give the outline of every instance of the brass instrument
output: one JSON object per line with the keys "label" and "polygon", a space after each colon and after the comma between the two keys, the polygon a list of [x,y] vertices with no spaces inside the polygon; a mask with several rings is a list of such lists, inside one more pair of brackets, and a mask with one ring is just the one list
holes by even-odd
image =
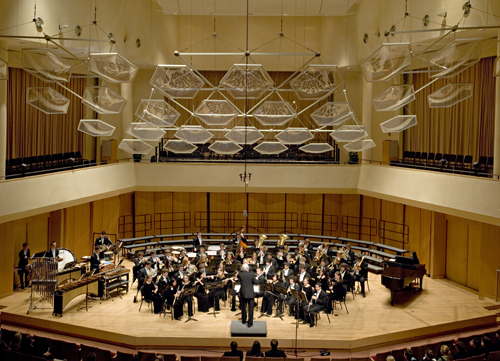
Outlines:
{"label": "brass instrument", "polygon": [[264,243],[264,241],[268,238],[265,234],[259,234],[259,238],[257,247],[260,249],[261,246],[264,246],[264,251],[267,252],[268,250],[267,246],[262,244]]}
{"label": "brass instrument", "polygon": [[[305,250],[303,249],[298,251],[297,250],[297,255],[300,256],[304,256],[305,254]],[[301,245],[303,247],[305,246],[305,242],[304,241],[300,241],[298,246],[300,249]],[[297,260],[301,258],[299,257],[297,257]]]}
{"label": "brass instrument", "polygon": [[345,258],[346,253],[346,249],[345,246],[341,248],[338,252],[338,255],[340,252],[340,258]]}
{"label": "brass instrument", "polygon": [[191,278],[194,274],[198,272],[198,270],[196,266],[191,264],[189,264],[186,271],[188,278]]}
{"label": "brass instrument", "polygon": [[354,267],[354,271],[358,271],[361,270],[361,265],[363,262],[365,258],[365,257],[364,255],[359,263],[359,266],[357,263]]}
{"label": "brass instrument", "polygon": [[286,253],[290,252],[289,251],[289,249],[288,245],[285,245],[285,241],[290,239],[290,237],[285,234],[280,234],[279,237],[278,246],[283,246]]}
{"label": "brass instrument", "polygon": [[321,246],[318,246],[315,257],[314,258],[315,261],[320,261],[323,256],[325,255],[325,251],[323,245],[319,245]]}

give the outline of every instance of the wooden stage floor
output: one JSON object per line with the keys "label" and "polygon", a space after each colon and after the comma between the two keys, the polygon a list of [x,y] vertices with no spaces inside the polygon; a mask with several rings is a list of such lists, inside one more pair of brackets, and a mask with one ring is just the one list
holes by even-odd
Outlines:
{"label": "wooden stage floor", "polygon": [[[369,274],[370,291],[365,298],[358,296],[354,301],[349,294],[347,302],[349,314],[342,310],[336,310],[336,316],[330,315],[331,325],[323,314],[316,327],[311,328],[307,325],[300,325],[297,332],[297,345],[295,344],[296,328],[291,317],[285,316],[284,320],[264,317],[259,320],[267,320],[268,338],[260,338],[261,345],[268,345],[271,339],[276,338],[283,349],[291,350],[296,348],[307,351],[326,349],[352,353],[433,337],[438,337],[470,330],[497,327],[496,311],[486,310],[495,303],[479,300],[477,293],[447,280],[435,280],[424,277],[423,291],[397,293],[395,306],[390,306],[390,292],[381,284],[380,276]],[[14,326],[60,334],[95,341],[102,341],[118,346],[136,349],[175,349],[226,350],[231,340],[230,329],[231,321],[239,319],[234,312],[229,311],[229,302],[214,319],[214,315],[197,312],[194,317],[199,321],[185,323],[186,315],[182,321],[171,320],[170,315],[163,317],[152,314],[145,303],[139,313],[139,303],[133,303],[137,282],[130,291],[122,297],[101,302],[89,299],[89,311],[77,310],[86,304],[83,295],[73,300],[64,311],[64,317],[53,316],[50,309],[36,309],[27,316],[29,289],[0,299],[0,316],[2,327]],[[237,340],[241,347],[249,348],[255,339],[242,337]],[[125,266],[131,268],[131,262],[125,261]]]}

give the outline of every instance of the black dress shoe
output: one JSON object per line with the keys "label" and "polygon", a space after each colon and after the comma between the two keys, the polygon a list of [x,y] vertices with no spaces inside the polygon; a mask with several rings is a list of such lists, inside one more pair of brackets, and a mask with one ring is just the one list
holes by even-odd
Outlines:
{"label": "black dress shoe", "polygon": [[247,324],[247,327],[250,328],[254,325],[253,324],[249,324],[251,323]]}
{"label": "black dress shoe", "polygon": [[312,323],[311,322],[310,327],[314,327],[314,324]]}
{"label": "black dress shoe", "polygon": [[232,312],[236,312],[236,309],[231,309]]}
{"label": "black dress shoe", "polygon": [[365,293],[362,293],[362,297],[365,298],[366,297]]}

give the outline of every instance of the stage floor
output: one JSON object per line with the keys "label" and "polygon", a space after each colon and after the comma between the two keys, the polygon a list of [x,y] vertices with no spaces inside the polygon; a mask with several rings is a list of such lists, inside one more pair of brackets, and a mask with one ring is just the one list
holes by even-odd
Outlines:
{"label": "stage floor", "polygon": [[[297,332],[293,318],[285,316],[283,321],[279,318],[259,318],[267,322],[268,338],[258,338],[262,345],[267,345],[271,339],[276,338],[283,349],[317,350],[326,349],[352,353],[432,337],[443,336],[469,330],[489,328],[497,326],[497,313],[484,308],[496,304],[479,300],[477,293],[447,280],[435,280],[425,277],[422,291],[397,293],[395,306],[390,306],[390,293],[381,283],[380,276],[369,274],[369,290],[364,299],[359,294],[354,301],[349,294],[347,304],[349,312],[337,309],[335,315],[330,315],[331,325],[323,313],[317,327],[311,328],[307,325],[300,325]],[[236,313],[230,311],[229,303],[216,315],[197,312],[194,317],[198,320],[185,323],[186,315],[182,321],[171,320],[170,315],[159,317],[153,314],[145,303],[139,313],[139,303],[133,303],[137,282],[121,300],[119,297],[101,302],[89,299],[89,310],[78,309],[86,304],[83,295],[76,298],[65,308],[63,317],[53,316],[50,309],[36,309],[27,314],[30,291],[26,290],[0,299],[0,316],[2,327],[15,326],[55,333],[95,341],[102,341],[119,346],[135,349],[177,349],[226,350],[231,340],[230,329],[232,320],[238,320]],[[256,338],[238,338],[239,346],[248,349]],[[131,262],[125,260],[124,265],[131,268]]]}

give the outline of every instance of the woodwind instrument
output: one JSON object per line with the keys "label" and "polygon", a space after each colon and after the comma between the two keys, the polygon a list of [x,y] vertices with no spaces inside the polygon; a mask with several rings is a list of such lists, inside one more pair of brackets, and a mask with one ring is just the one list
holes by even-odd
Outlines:
{"label": "woodwind instrument", "polygon": [[179,295],[181,294],[185,286],[185,285],[184,283],[180,291],[177,292],[174,298],[172,305],[175,305],[177,300],[178,296]]}

